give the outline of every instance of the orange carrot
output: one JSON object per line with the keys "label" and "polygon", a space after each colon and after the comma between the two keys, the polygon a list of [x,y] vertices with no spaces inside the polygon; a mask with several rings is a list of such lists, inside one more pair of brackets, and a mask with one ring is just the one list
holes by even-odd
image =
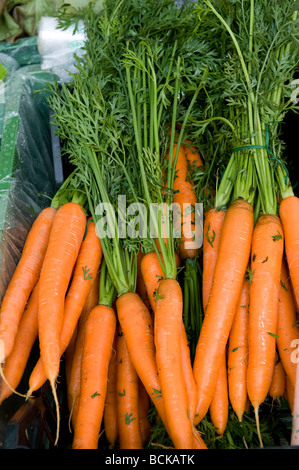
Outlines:
{"label": "orange carrot", "polygon": [[38,287],[39,283],[37,282],[31,294],[28,302],[20,321],[13,348],[5,363],[3,372],[5,379],[2,383],[0,397],[0,404],[7,398],[12,395],[14,389],[16,389],[22,378],[27,365],[27,362],[33,346],[38,334]]}
{"label": "orange carrot", "polygon": [[145,284],[143,277],[141,267],[142,258],[146,255],[140,251],[139,250],[137,257],[137,276],[136,287],[136,291],[146,305],[149,310],[150,308],[150,304]]}
{"label": "orange carrot", "polygon": [[203,307],[205,311],[207,305],[212,286],[214,271],[218,254],[221,232],[226,212],[223,210],[217,210],[213,208],[206,213],[204,221],[203,238],[203,263],[202,286],[202,297]]}
{"label": "orange carrot", "polygon": [[157,290],[160,282],[164,277],[163,271],[156,252],[152,251],[144,255],[141,262],[141,271],[142,275],[145,285],[151,307],[154,313],[156,307],[156,302]]}
{"label": "orange carrot", "polygon": [[116,355],[117,359],[116,370],[116,391],[117,413],[119,440],[119,449],[142,449],[143,445],[140,432],[139,421],[139,408],[138,404],[139,396],[139,379],[129,354],[125,337],[119,328],[119,333],[116,342]]}
{"label": "orange carrot", "polygon": [[194,449],[207,449],[207,447],[197,428],[193,427],[193,437]]}
{"label": "orange carrot", "polygon": [[232,407],[240,422],[242,419],[248,398],[247,391],[247,380],[248,342],[249,303],[249,283],[247,279],[244,279],[242,290],[237,306],[232,326],[229,337],[228,346],[228,377],[229,397]]}
{"label": "orange carrot", "polygon": [[237,200],[228,208],[222,228],[219,249],[214,274],[210,297],[206,310],[196,350],[193,368],[195,380],[197,385],[198,395],[195,425],[200,422],[208,410],[215,392],[222,358],[226,347],[237,304],[241,291],[250,253],[254,219],[252,206],[243,200]]}
{"label": "orange carrot", "polygon": [[104,424],[105,434],[107,439],[109,443],[109,448],[112,449],[115,447],[118,437],[117,405],[116,388],[116,367],[117,363],[116,350],[116,334],[114,340],[108,370],[108,377],[107,388],[104,411]]}
{"label": "orange carrot", "polygon": [[116,316],[113,309],[104,305],[98,305],[89,314],[86,324],[85,337],[82,361],[80,396],[74,431],[74,437],[72,445],[72,449],[97,449],[98,443],[99,433],[102,421],[107,388],[108,367],[111,355],[116,326]]}
{"label": "orange carrot", "polygon": [[39,277],[47,248],[52,225],[57,211],[51,207],[47,207],[36,218],[27,236],[19,262],[13,274],[2,300],[0,312],[0,341],[1,345],[0,358],[0,363],[3,363],[5,358],[11,353],[18,328],[19,323],[30,295]]}
{"label": "orange carrot", "polygon": [[191,422],[193,422],[195,412],[197,397],[197,390],[192,368],[190,354],[190,350],[186,332],[183,321],[182,323],[181,328],[181,345],[182,365],[185,385],[186,385],[188,400],[188,414],[190,418]]}
{"label": "orange carrot", "polygon": [[77,325],[77,332],[72,359],[69,382],[68,383],[68,392],[71,398],[71,404],[70,419],[74,426],[78,407],[80,393],[81,373],[81,365],[84,343],[86,322],[89,314],[98,303],[99,299],[99,272],[95,278],[92,284]]}
{"label": "orange carrot", "polygon": [[141,438],[144,446],[149,440],[151,432],[151,426],[148,415],[150,406],[150,399],[146,390],[144,386],[139,379],[139,399],[138,403],[139,409],[139,423]]}
{"label": "orange carrot", "polygon": [[229,403],[228,394],[227,371],[227,367],[226,354],[223,354],[215,393],[210,406],[210,414],[211,420],[215,427],[217,434],[223,435],[227,425],[228,417],[228,413]]}
{"label": "orange carrot", "polygon": [[283,395],[285,391],[285,381],[286,383],[285,375],[285,371],[283,367],[282,363],[280,359],[277,359],[277,361],[274,366],[272,378],[271,383],[269,390],[269,396],[273,398],[274,399],[278,399],[283,396]]}
{"label": "orange carrot", "polygon": [[69,414],[69,430],[71,431],[70,423],[72,419],[73,405],[73,399],[69,385],[70,381],[72,364],[73,356],[75,348],[76,339],[78,331],[78,325],[77,325],[74,331],[73,335],[69,344],[65,351],[64,360],[65,377],[66,385],[66,391]]}
{"label": "orange carrot", "polygon": [[57,212],[54,220],[49,241],[40,276],[39,287],[39,302],[38,319],[40,354],[43,368],[46,377],[49,381],[55,398],[57,410],[57,430],[56,443],[59,436],[59,407],[56,395],[55,384],[59,372],[61,352],[61,334],[63,321],[65,297],[83,238],[86,226],[86,216],[81,206],[77,203],[69,202],[60,207]]}
{"label": "orange carrot", "polygon": [[[86,236],[82,242],[79,250],[71,280],[67,294],[65,298],[63,310],[63,316],[60,340],[60,355],[61,357],[68,345],[81,314],[90,289],[99,269],[102,257],[102,250],[100,240],[96,233],[95,225],[93,221],[88,221]],[[30,386],[29,394],[41,387],[46,379],[46,372],[43,366],[42,356],[31,373],[29,382]]]}
{"label": "orange carrot", "polygon": [[[283,252],[283,232],[279,217],[265,214],[259,217],[253,233],[251,258],[251,274],[248,343],[249,350],[247,374],[247,387],[248,395],[255,412],[258,432],[259,428],[258,410],[268,394],[271,383],[275,361],[276,345],[276,335],[278,311],[278,302],[281,268]],[[262,447],[262,441],[259,432],[260,443]]]}
{"label": "orange carrot", "polygon": [[297,348],[299,343],[299,329],[296,323],[296,307],[292,287],[291,280],[290,280],[285,259],[283,259],[281,270],[281,274],[279,290],[278,320],[277,327],[277,347],[280,358],[284,368],[294,388],[295,387],[296,375],[296,362],[293,358],[294,351],[294,347]]}
{"label": "orange carrot", "polygon": [[177,281],[169,278],[161,281],[159,286],[155,314],[155,334],[156,358],[161,386],[162,395],[164,403],[167,423],[169,430],[170,436],[176,448],[181,449],[188,449],[193,448],[193,444],[192,423],[188,413],[189,404],[182,366],[181,339],[183,303],[181,287]]}
{"label": "orange carrot", "polygon": [[288,196],[280,202],[279,213],[284,233],[286,255],[294,292],[297,308],[299,308],[299,220],[298,216],[299,210],[299,198],[295,196]]}

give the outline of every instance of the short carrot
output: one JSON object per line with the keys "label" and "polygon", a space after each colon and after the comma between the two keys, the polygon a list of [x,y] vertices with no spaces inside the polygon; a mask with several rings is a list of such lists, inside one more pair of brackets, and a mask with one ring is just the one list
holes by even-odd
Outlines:
{"label": "short carrot", "polygon": [[57,210],[51,207],[46,207],[36,218],[27,236],[20,259],[9,283],[1,303],[0,316],[0,342],[2,345],[0,352],[0,363],[3,363],[5,358],[11,353],[18,328],[19,323],[30,295],[39,277],[46,252],[52,227]]}
{"label": "short carrot", "polygon": [[[248,395],[255,412],[258,431],[259,431],[258,409],[268,394],[271,383],[275,361],[279,289],[281,268],[283,252],[283,231],[279,218],[274,215],[265,214],[259,217],[254,230],[252,242],[251,261],[250,297],[248,342],[249,349],[247,375],[247,387]],[[261,447],[263,445],[259,434]]]}
{"label": "short carrot", "polygon": [[278,316],[277,331],[277,335],[276,342],[278,351],[282,364],[294,388],[296,380],[296,360],[294,360],[293,356],[299,343],[299,329],[296,322],[297,318],[296,311],[296,306],[294,298],[292,285],[288,271],[286,260],[284,258],[282,262],[279,292]]}
{"label": "short carrot", "polygon": [[119,449],[142,449],[143,445],[140,431],[139,416],[139,380],[128,350],[125,337],[119,328],[119,330],[116,341],[116,392],[117,414],[119,441]]}
{"label": "short carrot", "polygon": [[86,324],[85,337],[82,361],[80,396],[78,410],[75,422],[74,435],[72,446],[73,449],[97,449],[98,445],[98,441],[103,415],[107,386],[108,368],[111,355],[116,326],[116,316],[113,309],[104,305],[98,305],[89,314]]}
{"label": "short carrot", "polygon": [[193,368],[195,380],[197,385],[198,395],[195,424],[200,422],[207,412],[215,392],[221,362],[227,343],[237,304],[241,291],[249,259],[254,221],[253,210],[252,206],[245,201],[235,200],[227,210],[221,233],[221,237],[210,297],[206,310],[196,350]]}
{"label": "short carrot", "polygon": [[211,420],[215,427],[217,434],[223,435],[227,425],[228,419],[229,402],[228,393],[227,368],[226,354],[223,354],[217,383],[215,393],[210,406],[210,414]]}
{"label": "short carrot", "polygon": [[231,330],[229,335],[228,346],[228,377],[229,399],[232,407],[240,421],[241,421],[246,408],[246,404],[248,399],[247,390],[247,372],[248,350],[248,333],[249,311],[249,287],[250,287],[248,279],[244,279],[242,290],[237,306]]}

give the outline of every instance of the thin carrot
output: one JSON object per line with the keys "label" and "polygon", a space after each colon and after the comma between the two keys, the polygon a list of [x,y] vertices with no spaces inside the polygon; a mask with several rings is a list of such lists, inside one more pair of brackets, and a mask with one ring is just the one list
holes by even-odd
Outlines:
{"label": "thin carrot", "polygon": [[143,445],[144,446],[149,440],[151,432],[151,424],[149,420],[150,399],[146,390],[144,386],[139,379],[139,398],[138,402],[139,410],[139,424],[141,437]]}
{"label": "thin carrot", "polygon": [[208,449],[208,448],[200,434],[197,428],[193,427],[193,437],[194,449],[202,450],[204,449]]}
{"label": "thin carrot", "polygon": [[108,369],[108,377],[107,388],[104,411],[104,428],[106,437],[109,443],[109,448],[112,449],[115,447],[118,437],[118,424],[117,413],[116,380],[116,369],[117,363],[116,346],[116,342],[117,336],[115,335],[110,359]]}
{"label": "thin carrot", "polygon": [[197,390],[192,368],[189,345],[185,328],[182,321],[181,330],[181,345],[182,365],[184,380],[186,386],[188,399],[188,414],[192,423],[195,415],[196,404],[197,400]]}
{"label": "thin carrot", "polygon": [[215,427],[216,433],[222,436],[226,428],[228,420],[228,415],[229,403],[228,392],[227,369],[227,361],[226,354],[223,355],[220,367],[216,390],[209,409],[210,413],[211,420]]}
{"label": "thin carrot", "polygon": [[76,417],[78,406],[80,393],[81,373],[81,365],[83,350],[85,335],[85,328],[87,319],[89,314],[98,303],[99,299],[99,274],[98,272],[90,288],[90,290],[81,313],[77,326],[77,332],[72,359],[69,382],[68,383],[68,392],[71,398],[70,417],[71,422],[74,424]]}
{"label": "thin carrot", "polygon": [[[87,232],[85,237],[81,244],[75,264],[74,269],[68,291],[64,301],[63,316],[60,339],[60,355],[61,357],[68,345],[81,314],[92,284],[98,272],[102,258],[102,250],[100,240],[97,235],[94,222],[89,220],[87,227]],[[29,381],[30,388],[28,394],[41,387],[46,380],[46,372],[43,366],[42,356],[31,373]]]}
{"label": "thin carrot", "polygon": [[296,308],[291,281],[289,275],[285,258],[282,262],[279,292],[278,319],[277,328],[277,340],[276,338],[278,352],[284,368],[294,388],[295,387],[296,377],[296,362],[293,358],[294,351],[294,347],[297,347],[299,342],[299,329],[296,323],[297,318],[296,313]]}
{"label": "thin carrot", "polygon": [[265,214],[259,217],[254,230],[252,242],[251,263],[250,297],[248,343],[249,349],[247,375],[247,387],[248,395],[255,412],[261,447],[263,446],[259,430],[258,410],[268,394],[271,383],[275,361],[279,289],[281,268],[283,252],[283,230],[278,216]]}
{"label": "thin carrot", "polygon": [[118,334],[116,341],[116,355],[117,359],[116,372],[116,391],[117,413],[119,440],[119,449],[142,449],[143,445],[140,431],[139,418],[139,408],[138,404],[139,398],[139,380],[128,350],[125,337],[122,333],[120,328]]}
{"label": "thin carrot", "polygon": [[295,390],[289,377],[286,374],[286,390],[287,400],[292,414],[293,414],[294,404],[294,396]]}
{"label": "thin carrot", "polygon": [[150,301],[149,301],[147,292],[143,276],[142,274],[141,265],[142,260],[145,255],[141,250],[140,250],[137,255],[137,274],[136,287],[136,291],[148,308],[150,308]]}
{"label": "thin carrot", "polygon": [[214,271],[218,254],[221,232],[226,213],[226,211],[213,209],[208,210],[204,219],[203,240],[203,263],[202,286],[202,297],[203,307],[205,311],[207,305],[212,286]]}
{"label": "thin carrot", "polygon": [[64,367],[65,373],[66,391],[67,399],[69,414],[69,429],[71,433],[71,428],[70,424],[72,419],[73,407],[74,409],[73,403],[73,399],[69,385],[70,381],[72,364],[73,356],[75,348],[76,339],[78,331],[78,325],[77,325],[74,331],[73,335],[64,355]]}
{"label": "thin carrot", "polygon": [[68,202],[60,207],[57,212],[54,220],[48,245],[47,251],[45,255],[39,282],[39,301],[38,320],[40,353],[42,364],[46,378],[49,380],[56,403],[57,413],[57,428],[56,445],[59,435],[59,407],[56,394],[55,385],[56,380],[59,373],[61,352],[61,335],[64,311],[65,297],[83,238],[86,226],[86,217],[81,205],[74,202]]}
{"label": "thin carrot", "polygon": [[24,312],[21,318],[15,339],[13,348],[10,354],[5,361],[3,372],[5,379],[2,383],[0,395],[0,404],[7,398],[12,395],[13,391],[17,388],[22,378],[27,365],[27,362],[33,346],[37,338],[38,332],[38,282],[37,282],[31,294]]}
{"label": "thin carrot", "polygon": [[183,373],[181,348],[177,346],[181,344],[182,317],[183,307],[182,291],[179,283],[174,279],[167,278],[161,281],[159,286],[155,314],[155,334],[156,358],[161,386],[162,395],[164,403],[167,422],[171,438],[176,448],[181,449],[189,449],[193,447],[192,423],[188,413],[189,404],[188,401],[188,396]]}
{"label": "thin carrot", "polygon": [[299,308],[299,220],[298,216],[299,210],[299,198],[295,196],[290,196],[283,199],[280,204],[279,213],[283,229],[285,242],[285,250],[289,269],[295,296],[297,308]]}
{"label": "thin carrot", "polygon": [[74,437],[72,445],[72,449],[97,449],[100,428],[102,422],[107,386],[108,368],[111,355],[116,326],[116,316],[113,309],[104,305],[97,305],[90,313],[86,322],[85,339],[82,359],[81,386],[79,404],[74,430]]}
{"label": "thin carrot", "polygon": [[244,279],[242,290],[237,306],[231,330],[229,335],[228,346],[228,376],[229,398],[231,405],[241,423],[245,411],[248,398],[247,389],[247,380],[248,342],[249,303],[249,284],[248,279]]}
{"label": "thin carrot", "polygon": [[277,357],[277,361],[274,366],[272,378],[269,390],[269,396],[274,399],[278,399],[284,395],[286,383],[285,374],[286,376],[281,360]]}
{"label": "thin carrot", "polygon": [[0,312],[0,341],[1,345],[0,358],[0,363],[3,363],[5,358],[11,353],[18,328],[19,323],[30,295],[39,277],[47,248],[52,225],[57,211],[51,207],[46,207],[36,218],[27,236],[19,262],[13,274],[2,300]]}
{"label": "thin carrot", "polygon": [[216,263],[210,297],[206,310],[197,346],[193,367],[195,380],[197,384],[198,395],[195,424],[200,422],[207,412],[215,392],[221,361],[226,347],[238,300],[240,295],[245,274],[248,263],[250,252],[254,219],[252,206],[243,200],[236,200],[228,208],[222,229],[217,261]]}

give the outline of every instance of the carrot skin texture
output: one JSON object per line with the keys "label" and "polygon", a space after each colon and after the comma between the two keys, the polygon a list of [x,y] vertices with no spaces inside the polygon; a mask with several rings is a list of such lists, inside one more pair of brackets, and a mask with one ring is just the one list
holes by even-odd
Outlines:
{"label": "carrot skin texture", "polygon": [[289,275],[285,259],[283,259],[281,270],[281,277],[279,289],[278,319],[277,328],[277,337],[276,339],[278,352],[284,368],[291,382],[293,387],[295,387],[297,361],[293,359],[294,347],[297,347],[299,342],[299,329],[296,323],[297,316],[296,315],[296,304],[294,298],[291,281]]}
{"label": "carrot skin texture", "polygon": [[215,267],[217,259],[222,228],[226,213],[225,211],[221,210],[218,211],[214,208],[206,212],[204,221],[203,236],[203,264],[202,287],[202,299],[204,311],[206,308],[211,291],[212,284]]}
{"label": "carrot skin texture", "polygon": [[[20,382],[25,371],[28,359],[32,349],[33,345],[37,338],[38,334],[38,282],[37,282],[28,301],[27,306],[21,318],[12,351],[5,361],[3,373],[6,379],[13,389],[16,389]],[[2,380],[0,398],[0,404],[7,398],[12,395],[13,391],[8,386],[5,381]]]}
{"label": "carrot skin texture", "polygon": [[248,333],[249,311],[249,283],[247,279],[244,279],[242,291],[239,299],[228,342],[228,376],[229,398],[231,404],[240,422],[241,421],[246,408],[246,404],[248,399],[247,390],[247,372],[248,350]]}
{"label": "carrot skin texture", "polygon": [[116,370],[116,389],[117,413],[119,440],[119,449],[142,449],[143,446],[140,432],[139,415],[139,408],[138,404],[139,398],[139,380],[128,351],[125,337],[120,330],[116,340],[116,355],[117,359]]}
{"label": "carrot skin texture", "polygon": [[61,335],[64,311],[65,297],[83,238],[86,225],[86,217],[82,207],[78,204],[70,202],[63,205],[58,210],[53,223],[47,251],[44,260],[40,276],[39,289],[39,305],[38,320],[39,332],[40,354],[45,375],[51,382],[55,382],[59,372],[61,351]]}
{"label": "carrot skin texture", "polygon": [[107,439],[109,443],[109,448],[112,449],[115,447],[118,437],[118,430],[117,409],[116,386],[116,368],[117,364],[116,349],[116,336],[115,336],[110,359],[108,370],[108,379],[106,397],[104,411],[104,424],[105,434]]}
{"label": "carrot skin texture", "polygon": [[1,303],[0,316],[0,341],[3,341],[4,350],[1,351],[0,362],[2,363],[12,350],[14,342],[18,329],[18,325],[30,295],[39,277],[46,252],[53,223],[57,210],[47,206],[38,216],[35,220],[27,236],[19,262],[12,276]]}
{"label": "carrot skin texture", "polygon": [[[89,221],[87,228],[87,232],[86,236],[82,242],[79,251],[75,264],[73,273],[64,303],[64,309],[60,340],[60,355],[61,357],[68,345],[81,314],[86,300],[92,285],[93,281],[96,277],[102,258],[102,249],[100,241],[97,235],[94,222]],[[30,387],[31,391],[36,390],[41,387],[46,380],[46,376],[42,362],[42,358],[40,358],[31,374],[30,381]]]}
{"label": "carrot skin texture", "polygon": [[193,447],[192,423],[188,413],[189,404],[182,366],[181,339],[181,334],[183,303],[181,287],[175,279],[164,279],[160,282],[155,314],[155,334],[156,358],[164,403],[167,423],[170,435],[175,447],[179,449],[189,449]]}
{"label": "carrot skin texture", "polygon": [[116,315],[112,308],[102,305],[98,305],[90,312],[86,325],[86,332],[82,359],[81,386],[79,405],[74,430],[73,449],[97,449],[100,428],[102,422],[107,386],[108,369],[116,327]]}
{"label": "carrot skin texture", "polygon": [[224,353],[242,286],[249,259],[254,222],[253,209],[251,205],[241,200],[237,200],[228,208],[222,228],[219,249],[209,301],[206,310],[196,350],[193,368],[195,380],[197,385],[198,395],[195,425],[200,422],[208,410],[215,392],[221,360]]}
{"label": "carrot skin texture", "polygon": [[155,311],[156,307],[156,293],[160,282],[164,276],[159,259],[155,251],[145,254],[141,261],[141,271],[142,275],[145,285],[149,301],[153,312]]}
{"label": "carrot skin texture", "polygon": [[227,425],[228,417],[228,409],[229,407],[228,392],[227,369],[226,354],[224,354],[221,362],[217,384],[215,394],[212,400],[210,407],[210,414],[211,420],[215,427],[217,434],[223,435]]}
{"label": "carrot skin texture", "polygon": [[151,432],[151,424],[148,416],[150,405],[150,399],[146,390],[139,378],[139,399],[138,403],[139,409],[139,415],[140,433],[143,445],[145,445],[149,440]]}
{"label": "carrot skin texture", "polygon": [[283,396],[285,391],[286,374],[281,361],[279,360],[275,365],[273,370],[273,374],[271,384],[269,390],[269,396],[273,398],[278,398]]}
{"label": "carrot skin texture", "polygon": [[279,214],[284,233],[285,250],[289,269],[293,287],[297,308],[299,308],[299,220],[298,216],[299,210],[299,198],[295,196],[290,196],[281,201],[279,209]]}
{"label": "carrot skin texture", "polygon": [[[262,215],[258,220],[253,233],[251,260],[251,270],[253,274],[250,286],[250,297],[248,343],[249,348],[247,374],[247,389],[249,398],[254,408],[258,408],[268,394],[271,383],[275,361],[277,320],[278,314],[278,302],[281,268],[283,252],[283,231],[279,218],[274,215]],[[280,238],[275,241],[273,237],[279,234]]]}

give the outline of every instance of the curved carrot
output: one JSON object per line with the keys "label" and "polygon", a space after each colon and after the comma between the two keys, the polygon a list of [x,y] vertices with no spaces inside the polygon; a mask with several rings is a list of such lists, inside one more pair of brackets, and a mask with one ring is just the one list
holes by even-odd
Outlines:
{"label": "curved carrot", "polygon": [[[248,344],[249,349],[247,373],[247,387],[248,395],[255,412],[258,430],[259,432],[258,417],[258,410],[268,394],[271,383],[275,361],[276,347],[276,335],[278,311],[278,302],[281,268],[283,252],[283,232],[279,217],[265,214],[259,217],[253,233],[251,258],[251,273],[249,319]],[[262,442],[260,437],[260,446]]]}
{"label": "curved carrot", "polygon": [[226,213],[226,211],[213,209],[208,210],[204,218],[203,239],[203,263],[202,286],[202,297],[203,307],[205,311],[207,305],[212,286],[214,271],[218,254],[221,232]]}
{"label": "curved carrot", "polygon": [[77,332],[72,359],[69,382],[68,380],[68,392],[71,399],[71,405],[70,418],[74,426],[77,412],[80,393],[81,373],[81,365],[84,343],[86,322],[89,314],[98,303],[99,299],[99,274],[98,272],[92,284],[77,325]]}
{"label": "curved carrot", "polygon": [[138,403],[139,409],[139,423],[141,438],[144,446],[149,440],[151,432],[151,426],[148,415],[150,406],[150,399],[146,390],[144,386],[139,379],[139,399]]}
{"label": "curved carrot", "polygon": [[[99,269],[102,257],[102,249],[100,241],[96,233],[95,225],[93,221],[89,221],[87,227],[87,232],[85,237],[81,244],[75,264],[74,269],[68,291],[64,301],[63,316],[60,339],[60,355],[61,357],[68,345],[81,314],[90,289]],[[31,393],[41,387],[46,380],[46,372],[41,355],[40,359],[33,370],[29,381],[30,389],[28,393]]]}
{"label": "curved carrot", "polygon": [[102,422],[104,406],[107,388],[107,384],[108,368],[111,355],[116,326],[116,316],[113,309],[104,305],[97,305],[90,313],[87,320],[86,325],[84,346],[82,359],[81,382],[81,387],[79,403],[74,430],[74,437],[72,445],[72,449],[97,449],[100,428]]}
{"label": "curved carrot", "polygon": [[231,330],[229,335],[228,346],[228,377],[229,399],[232,407],[240,421],[241,421],[246,408],[246,404],[248,399],[247,388],[247,376],[248,346],[248,333],[249,311],[249,289],[250,285],[247,279],[244,279],[242,290],[237,306]]}
{"label": "curved carrot", "polygon": [[37,338],[38,334],[38,287],[39,283],[37,282],[31,294],[24,312],[20,320],[18,330],[15,339],[13,348],[9,356],[5,361],[3,373],[5,380],[2,381],[0,396],[0,405],[7,398],[12,395],[13,391],[17,388],[22,378],[27,365],[27,362],[32,349],[33,345]]}
{"label": "curved carrot", "polygon": [[139,380],[128,350],[125,337],[119,328],[119,331],[116,341],[116,355],[117,359],[116,370],[116,391],[117,413],[119,440],[119,449],[142,449],[143,445],[140,432],[139,421],[139,408],[138,404],[139,396]]}
{"label": "curved carrot", "polygon": [[297,318],[296,311],[296,307],[291,283],[285,259],[283,259],[281,270],[281,274],[279,290],[278,318],[277,327],[277,340],[276,338],[278,352],[284,368],[294,388],[295,387],[296,377],[296,361],[293,360],[294,347],[298,347],[299,333],[299,329],[296,323]]}
{"label": "curved carrot", "polygon": [[3,363],[5,359],[11,353],[18,328],[19,322],[23,313],[30,295],[39,277],[47,248],[54,218],[58,210],[51,207],[46,207],[36,218],[27,236],[20,259],[9,283],[2,300],[0,312],[0,341],[1,345],[0,356],[0,363]]}
{"label": "curved carrot", "polygon": [[215,392],[221,362],[226,346],[231,327],[249,259],[254,221],[253,210],[252,206],[243,200],[237,200],[228,208],[222,228],[218,255],[210,297],[205,314],[196,350],[193,368],[195,380],[197,385],[198,395],[195,424],[198,424],[207,412]]}
{"label": "curved carrot", "polygon": [[169,430],[170,436],[176,448],[182,449],[189,449],[193,447],[192,423],[188,413],[189,404],[182,366],[182,356],[180,347],[181,343],[182,318],[183,306],[182,291],[178,282],[174,279],[163,279],[160,283],[159,287],[155,313],[155,334],[156,358],[161,386],[162,395],[164,403],[167,423]]}
{"label": "curved carrot", "polygon": [[[57,414],[59,413],[59,407],[56,395],[55,384],[59,372],[61,352],[61,335],[64,311],[65,297],[83,238],[86,226],[86,216],[81,206],[77,203],[69,202],[60,207],[57,212],[54,220],[49,241],[40,276],[39,285],[39,307],[38,314],[39,336],[40,353],[42,364],[46,378],[49,380],[56,403],[57,410]],[[59,436],[59,415],[57,415],[57,434],[56,443]]]}
{"label": "curved carrot", "polygon": [[295,196],[289,196],[281,201],[279,209],[279,213],[284,233],[285,249],[289,269],[295,296],[297,308],[299,308],[299,220],[298,216],[299,210],[299,198]]}
{"label": "curved carrot", "polygon": [[114,340],[109,364],[108,369],[108,375],[107,388],[104,411],[104,424],[105,434],[107,439],[109,443],[109,448],[112,449],[115,447],[118,437],[118,426],[117,413],[116,380],[116,368],[117,364],[116,347],[116,334]]}
{"label": "curved carrot", "polygon": [[227,367],[226,354],[223,354],[219,372],[217,384],[215,393],[210,406],[210,414],[211,420],[215,427],[216,433],[222,436],[227,426],[228,418],[228,413],[229,405],[228,392],[227,371]]}

